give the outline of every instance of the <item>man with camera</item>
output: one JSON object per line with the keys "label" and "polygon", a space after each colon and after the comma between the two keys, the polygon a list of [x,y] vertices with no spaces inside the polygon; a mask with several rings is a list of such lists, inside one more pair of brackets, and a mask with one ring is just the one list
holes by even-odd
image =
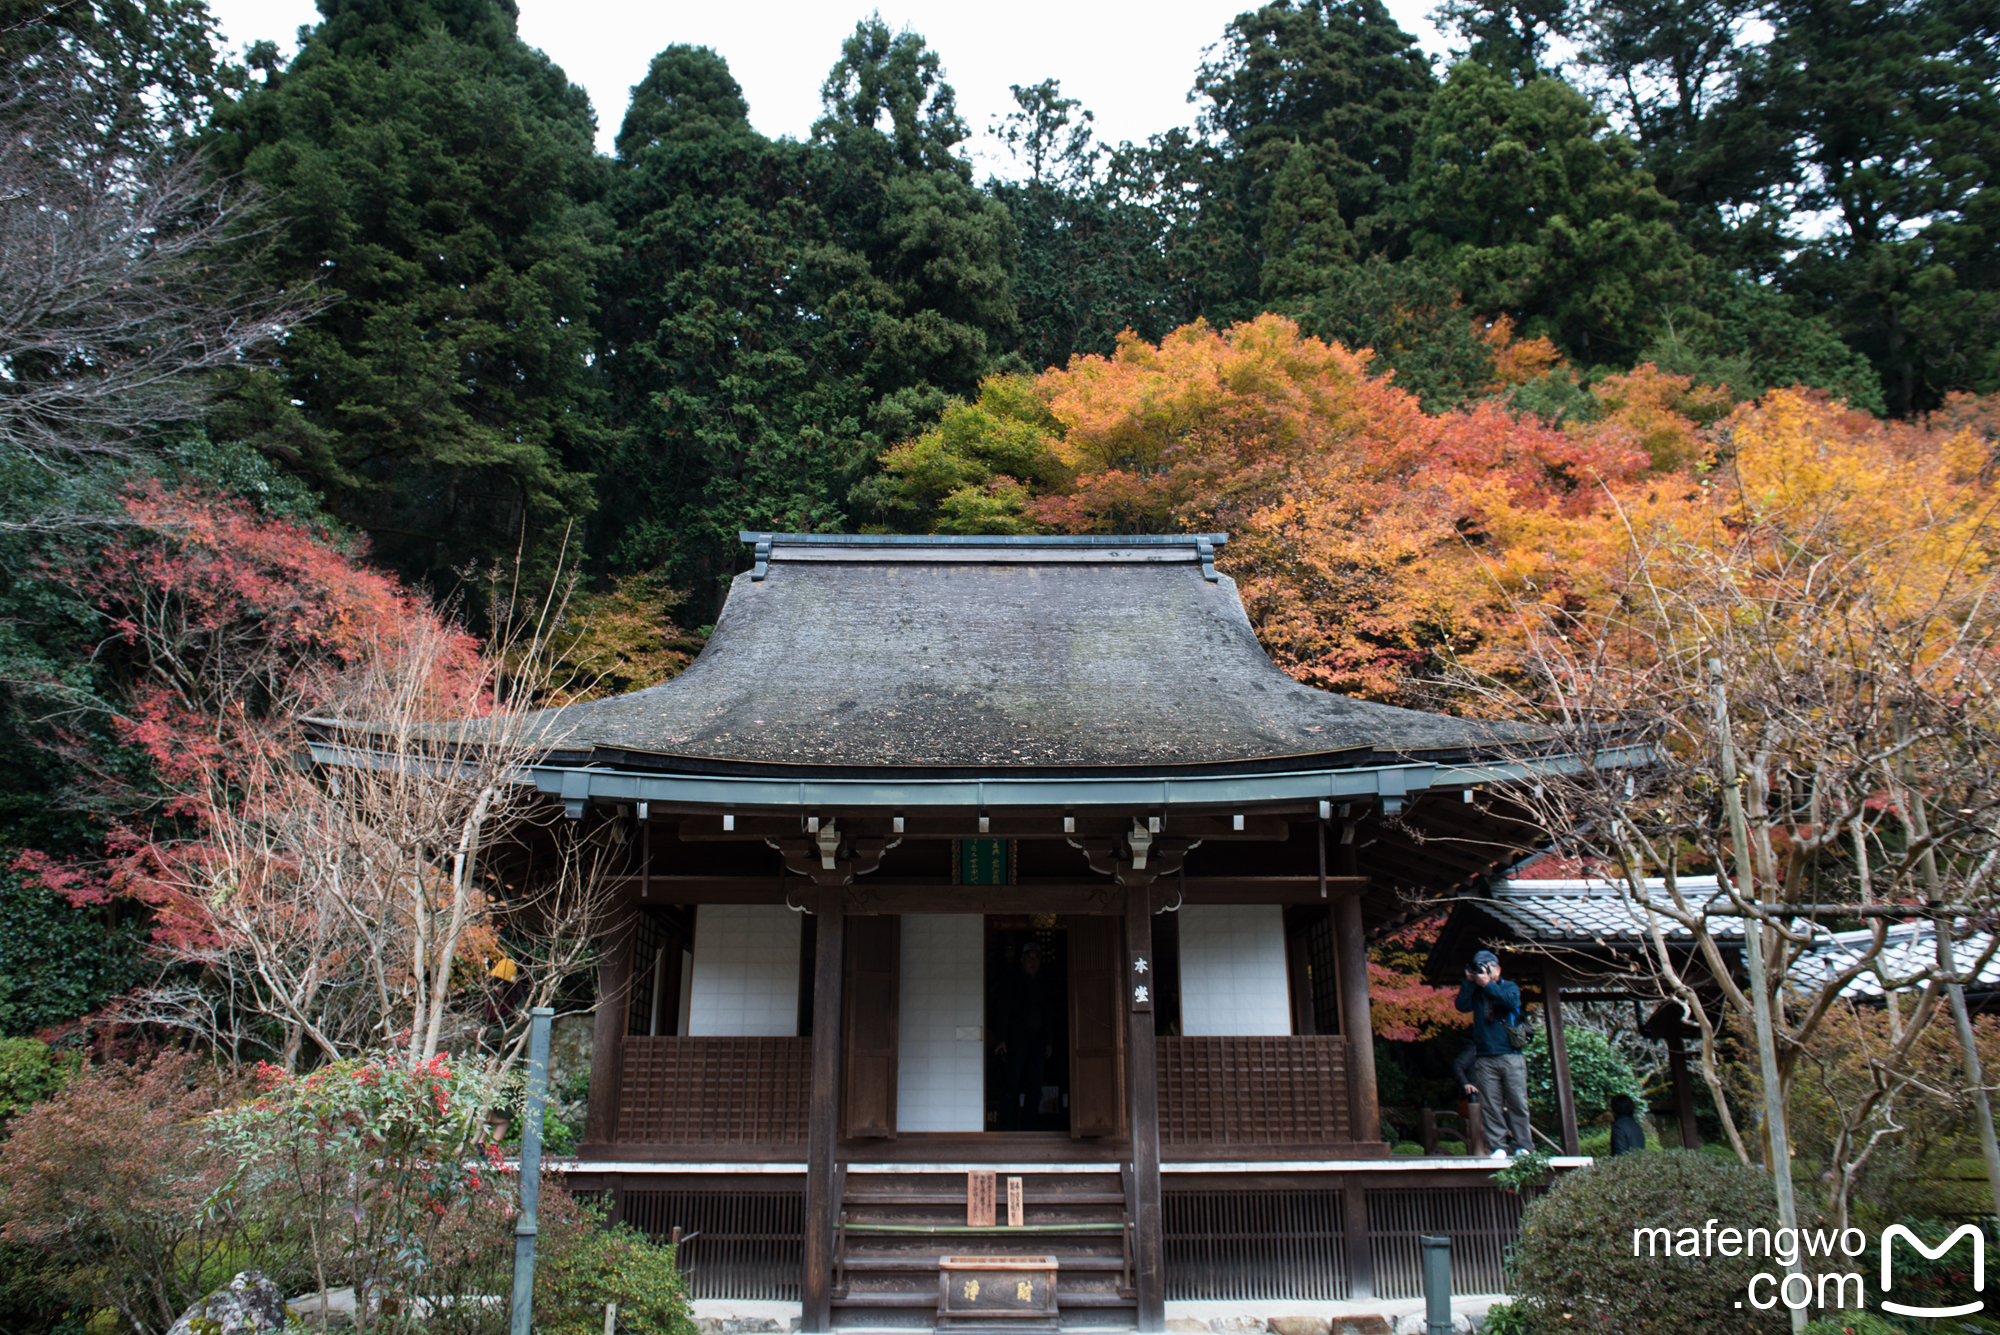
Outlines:
{"label": "man with camera", "polygon": [[1525,1063],[1523,1033],[1520,990],[1517,984],[1503,979],[1498,958],[1492,951],[1480,950],[1467,970],[1455,1003],[1457,1011],[1472,1014],[1471,1038],[1476,1054],[1471,1068],[1479,1093],[1479,1107],[1488,1143],[1494,1146],[1491,1158],[1502,1159],[1531,1150]]}

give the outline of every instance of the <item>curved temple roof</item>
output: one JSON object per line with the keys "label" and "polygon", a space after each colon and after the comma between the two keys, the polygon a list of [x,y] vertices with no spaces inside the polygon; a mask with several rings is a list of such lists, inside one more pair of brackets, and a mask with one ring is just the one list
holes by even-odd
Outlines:
{"label": "curved temple roof", "polygon": [[694,760],[708,770],[810,766],[945,774],[957,770],[1040,772],[1106,769],[1212,773],[1297,765],[1321,768],[1381,765],[1384,757],[1440,759],[1535,737],[1530,730],[1358,701],[1303,686],[1276,669],[1258,643],[1232,581],[1213,572],[1212,551],[1226,536],[965,538],[744,534],[757,545],[758,569],[737,576],[712,637],[700,658],[677,678],[653,688],[540,713],[531,721],[553,752],[620,753],[624,764]]}

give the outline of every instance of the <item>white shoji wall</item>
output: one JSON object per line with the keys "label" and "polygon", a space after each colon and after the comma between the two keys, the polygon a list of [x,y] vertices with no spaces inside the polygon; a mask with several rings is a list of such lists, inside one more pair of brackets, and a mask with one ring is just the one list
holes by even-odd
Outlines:
{"label": "white shoji wall", "polygon": [[780,905],[700,905],[697,914],[686,1033],[692,1036],[789,1036],[797,1033],[801,916]]}
{"label": "white shoji wall", "polygon": [[897,1093],[897,1128],[909,1132],[974,1132],[984,1130],[983,952],[985,920],[979,915],[933,915],[902,916]]}
{"label": "white shoji wall", "polygon": [[1187,1035],[1282,1035],[1291,1033],[1291,1024],[1282,907],[1274,905],[1250,906],[1188,905],[1179,911],[1182,1032]]}

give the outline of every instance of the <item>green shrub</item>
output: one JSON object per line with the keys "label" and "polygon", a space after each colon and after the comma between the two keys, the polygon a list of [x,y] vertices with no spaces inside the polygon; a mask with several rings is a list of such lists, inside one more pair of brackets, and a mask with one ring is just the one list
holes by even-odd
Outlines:
{"label": "green shrub", "polygon": [[[1639,1107],[1645,1106],[1641,1082],[1627,1061],[1599,1033],[1579,1025],[1571,1025],[1565,1031],[1568,1064],[1577,1117],[1581,1123],[1591,1123],[1608,1114],[1611,1098],[1620,1093],[1631,1096]],[[1546,1024],[1539,1024],[1532,1042],[1525,1052],[1530,1107],[1540,1109],[1555,1109],[1556,1102]]]}
{"label": "green shrub", "polygon": [[78,908],[34,875],[23,875],[18,866],[5,867],[15,856],[11,849],[0,851],[0,1032],[22,1036],[84,1016],[141,977],[146,931],[136,916],[107,907]]}
{"label": "green shrub", "polygon": [[1804,1335],[1904,1335],[1905,1327],[1865,1311],[1846,1311],[1837,1315],[1821,1317],[1809,1323],[1804,1329]]}
{"label": "green shrub", "polygon": [[556,1228],[547,1238],[547,1255],[537,1260],[533,1327],[542,1335],[599,1335],[604,1328],[604,1305],[617,1302],[616,1329],[629,1335],[693,1335],[695,1328],[691,1318],[685,1282],[677,1264],[674,1248],[654,1244],[628,1226],[603,1227],[599,1211],[587,1206],[578,1212],[578,1226]]}
{"label": "green shrub", "polygon": [[1419,1143],[1414,1141],[1398,1141],[1391,1146],[1391,1153],[1395,1155],[1416,1155],[1420,1156],[1424,1154],[1423,1146]]}
{"label": "green shrub", "polygon": [[1489,1307],[1478,1328],[1482,1335],[1534,1335],[1533,1327],[1525,1310],[1517,1304],[1502,1302]]}
{"label": "green shrub", "polygon": [[413,1067],[393,1052],[328,1064],[300,1077],[268,1065],[257,1068],[259,1095],[208,1118],[207,1142],[236,1166],[230,1181],[209,1200],[210,1211],[230,1219],[275,1257],[300,1257],[328,1281],[356,1285],[359,1300],[383,1303],[377,1330],[423,1330],[428,1335],[482,1329],[478,1310],[450,1305],[420,1321],[417,1313],[427,1302],[484,1289],[504,1261],[503,1233],[514,1208],[515,1181],[501,1166],[499,1147],[482,1143],[482,1113],[494,1087],[477,1063],[441,1055]]}
{"label": "green shrub", "polygon": [[39,1253],[51,1302],[111,1310],[124,1330],[165,1330],[201,1292],[212,1261],[230,1246],[230,1223],[203,1208],[229,1176],[229,1163],[205,1144],[204,1117],[233,1095],[233,1083],[194,1057],[169,1050],[136,1067],[110,1063],[81,1067],[57,1092],[19,1114],[0,1148],[0,1232],[9,1245]]}
{"label": "green shrub", "polygon": [[75,1063],[62,1061],[47,1044],[32,1038],[0,1038],[0,1133],[16,1115],[56,1092],[74,1067]]}
{"label": "green shrub", "polygon": [[1787,1321],[1784,1311],[1761,1312],[1741,1303],[1753,1274],[1778,1269],[1777,1262],[1764,1257],[1635,1255],[1635,1228],[1701,1229],[1709,1218],[1738,1229],[1777,1226],[1770,1183],[1763,1173],[1694,1152],[1666,1151],[1604,1159],[1585,1169],[1561,1175],[1547,1193],[1527,1207],[1514,1257],[1514,1293],[1537,1330],[1605,1332],[1614,1335],[1696,1335],[1710,1331],[1757,1332],[1778,1330]]}

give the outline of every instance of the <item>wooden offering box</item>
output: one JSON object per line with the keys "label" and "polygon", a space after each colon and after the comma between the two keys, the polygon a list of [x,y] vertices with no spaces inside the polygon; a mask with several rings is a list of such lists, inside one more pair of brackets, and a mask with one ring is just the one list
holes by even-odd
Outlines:
{"label": "wooden offering box", "polygon": [[938,1330],[965,1329],[1055,1332],[1060,1330],[1056,1288],[1058,1259],[1050,1256],[1007,1257],[978,1255],[942,1256],[939,1261],[940,1287],[937,1323]]}

